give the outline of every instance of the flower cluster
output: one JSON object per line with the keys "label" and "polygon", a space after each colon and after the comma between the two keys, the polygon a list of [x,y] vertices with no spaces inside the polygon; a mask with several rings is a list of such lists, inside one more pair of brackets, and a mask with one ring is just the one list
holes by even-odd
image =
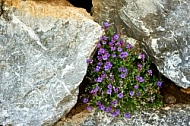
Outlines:
{"label": "flower cluster", "polygon": [[87,59],[87,63],[89,64],[88,73],[88,78],[90,78],[91,84],[89,84],[86,90],[87,95],[83,95],[83,102],[88,105],[86,110],[91,110],[91,106],[96,106],[100,111],[104,111],[108,113],[113,116],[121,116],[126,118],[130,118],[132,113],[136,110],[139,110],[145,108],[155,107],[159,107],[162,105],[161,96],[159,90],[162,86],[162,80],[161,82],[157,76],[157,78],[153,75],[153,71],[150,68],[150,64],[151,64],[143,53],[136,55],[135,51],[132,45],[123,41],[121,38],[121,34],[117,34],[112,32],[109,28],[109,23],[105,22],[103,28],[105,33],[100,39],[99,43],[97,43],[97,52],[95,56],[91,59]]}

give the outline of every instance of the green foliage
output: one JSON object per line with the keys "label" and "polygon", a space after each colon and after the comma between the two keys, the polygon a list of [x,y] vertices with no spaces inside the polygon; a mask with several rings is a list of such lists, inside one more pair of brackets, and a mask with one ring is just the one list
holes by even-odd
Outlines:
{"label": "green foliage", "polygon": [[88,59],[87,62],[89,64],[88,71],[88,77],[91,82],[86,89],[86,92],[88,95],[83,96],[83,102],[89,105],[88,106],[87,109],[90,110],[91,106],[95,106],[100,110],[109,113],[113,116],[123,116],[130,119],[130,114],[137,110],[152,108],[157,108],[162,106],[162,102],[161,97],[159,90],[162,85],[162,81],[160,81],[160,77],[155,77],[151,69],[150,71],[150,66],[151,62],[147,59],[143,53],[136,55],[132,45],[128,43],[123,42],[121,38],[121,34],[115,34],[109,27],[109,23],[104,23],[103,29],[106,33],[100,38],[100,42],[97,45],[97,53],[93,59]]}

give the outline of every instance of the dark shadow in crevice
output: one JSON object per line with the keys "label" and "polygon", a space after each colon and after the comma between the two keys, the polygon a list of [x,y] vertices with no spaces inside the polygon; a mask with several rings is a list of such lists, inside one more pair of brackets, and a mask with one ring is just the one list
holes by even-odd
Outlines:
{"label": "dark shadow in crevice", "polygon": [[85,89],[90,82],[89,81],[86,77],[87,76],[85,76],[82,82],[79,86],[79,92],[77,101],[76,105],[72,108],[68,114],[67,113],[65,117],[68,118],[70,118],[74,115],[79,113],[85,110],[87,106],[87,105],[83,103],[81,95],[82,96],[84,94],[86,94]]}
{"label": "dark shadow in crevice", "polygon": [[73,5],[76,7],[78,7],[86,9],[88,13],[91,13],[92,4],[92,0],[66,0],[68,1]]}

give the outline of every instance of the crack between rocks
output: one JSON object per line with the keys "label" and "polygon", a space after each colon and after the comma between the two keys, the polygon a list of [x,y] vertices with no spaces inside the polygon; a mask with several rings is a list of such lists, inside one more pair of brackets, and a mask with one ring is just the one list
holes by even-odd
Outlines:
{"label": "crack between rocks", "polygon": [[0,16],[2,16],[4,12],[3,7],[3,6],[5,2],[6,1],[2,0],[0,2]]}

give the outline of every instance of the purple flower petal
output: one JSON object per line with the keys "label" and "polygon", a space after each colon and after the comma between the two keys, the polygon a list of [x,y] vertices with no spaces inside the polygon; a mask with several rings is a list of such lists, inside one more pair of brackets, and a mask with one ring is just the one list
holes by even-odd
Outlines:
{"label": "purple flower petal", "polygon": [[100,106],[101,104],[100,100],[99,102],[98,100],[97,105]]}
{"label": "purple flower petal", "polygon": [[152,76],[152,70],[148,70],[148,75]]}
{"label": "purple flower petal", "polygon": [[108,89],[107,92],[107,94],[111,95],[112,91],[113,90]]}
{"label": "purple flower petal", "polygon": [[91,59],[87,59],[87,61],[85,62],[92,64],[93,62],[93,60]]}
{"label": "purple flower petal", "polygon": [[109,23],[108,22],[104,22],[104,27],[107,28],[109,27]]}
{"label": "purple flower petal", "polygon": [[106,108],[106,112],[109,113],[112,109],[112,107],[110,106]]}
{"label": "purple flower petal", "polygon": [[131,91],[129,92],[130,96],[134,96],[134,91]]}
{"label": "purple flower petal", "polygon": [[158,87],[162,87],[162,82],[160,81],[158,81],[157,84]]}
{"label": "purple flower petal", "polygon": [[87,103],[88,102],[88,98],[84,98],[83,101],[83,103]]}
{"label": "purple flower petal", "polygon": [[115,40],[118,40],[119,38],[120,37],[116,34],[113,36]]}
{"label": "purple flower petal", "polygon": [[126,73],[122,73],[124,74],[120,74],[120,77],[124,79],[126,77]]}
{"label": "purple flower petal", "polygon": [[117,49],[118,52],[121,52],[122,50],[121,46],[120,48],[119,46]]}
{"label": "purple flower petal", "polygon": [[126,48],[128,49],[132,49],[134,47],[130,44],[127,44]]}
{"label": "purple flower petal", "polygon": [[92,108],[91,106],[87,106],[86,108],[89,112],[90,110],[91,112]]}
{"label": "purple flower petal", "polygon": [[129,113],[125,113],[124,116],[124,117],[129,119],[130,117],[131,119],[131,115]]}
{"label": "purple flower petal", "polygon": [[121,58],[126,58],[128,55],[128,53],[126,52],[121,52],[119,56]]}
{"label": "purple flower petal", "polygon": [[112,90],[112,86],[113,87],[110,83],[107,87],[108,87],[108,89]]}
{"label": "purple flower petal", "polygon": [[121,99],[122,97],[123,99],[123,93],[122,92],[118,94],[117,97]]}
{"label": "purple flower petal", "polygon": [[140,56],[140,60],[141,58],[144,62],[145,58],[145,54],[141,53]]}
{"label": "purple flower petal", "polygon": [[105,107],[104,105],[99,105],[98,108],[103,111],[104,111]]}
{"label": "purple flower petal", "polygon": [[136,85],[135,84],[134,89],[138,89],[138,85]]}

